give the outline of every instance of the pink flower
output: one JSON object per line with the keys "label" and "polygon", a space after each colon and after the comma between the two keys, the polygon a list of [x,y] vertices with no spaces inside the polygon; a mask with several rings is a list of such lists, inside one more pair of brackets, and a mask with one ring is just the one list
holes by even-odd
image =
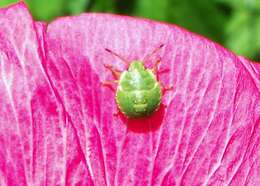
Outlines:
{"label": "pink flower", "polygon": [[[105,14],[85,14],[75,17],[67,17],[56,20],[48,25],[41,22],[34,22],[23,2],[0,11],[0,173],[0,185],[16,186],[31,185],[94,185],[98,186],[165,185],[260,185],[260,65],[249,61],[242,57],[238,57],[215,43],[178,27],[148,20]],[[160,57],[162,61],[159,69],[169,69],[168,72],[160,74],[159,79],[164,86],[173,85],[173,89],[163,96],[163,106],[151,117],[140,120],[128,120],[114,115],[117,109],[114,91],[101,85],[101,81],[112,80],[112,75],[102,64],[109,64],[123,71],[127,68],[119,59],[104,50],[108,48],[116,52],[128,60],[141,59],[155,48],[164,43],[164,47],[146,62],[149,67]]]}

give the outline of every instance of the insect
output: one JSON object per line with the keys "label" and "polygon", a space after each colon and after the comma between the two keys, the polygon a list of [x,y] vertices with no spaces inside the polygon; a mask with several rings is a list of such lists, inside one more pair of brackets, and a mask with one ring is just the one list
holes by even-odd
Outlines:
{"label": "insect", "polygon": [[114,81],[106,81],[101,84],[106,86],[110,86],[115,83],[117,84],[116,95],[115,99],[118,107],[121,112],[128,118],[144,118],[150,115],[158,109],[160,105],[163,93],[172,88],[163,88],[157,78],[158,70],[158,66],[161,60],[157,60],[152,69],[145,68],[145,63],[149,57],[150,57],[165,45],[160,45],[150,54],[145,57],[144,60],[135,60],[130,63],[122,57],[109,49],[105,49],[106,51],[119,58],[128,66],[127,70],[122,72],[122,71],[116,69],[109,65],[103,65],[112,72],[113,76],[117,79]]}

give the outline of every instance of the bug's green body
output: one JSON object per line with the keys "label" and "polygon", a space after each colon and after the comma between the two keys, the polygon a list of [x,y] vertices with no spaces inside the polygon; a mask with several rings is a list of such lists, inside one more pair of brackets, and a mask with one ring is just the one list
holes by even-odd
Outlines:
{"label": "bug's green body", "polygon": [[121,112],[125,114],[129,118],[141,118],[145,117],[149,115],[158,109],[161,101],[162,93],[160,84],[157,80],[155,75],[152,70],[146,69],[141,61],[133,61],[130,65],[127,71],[125,71],[121,74],[118,85],[116,93],[116,101],[119,108]]}

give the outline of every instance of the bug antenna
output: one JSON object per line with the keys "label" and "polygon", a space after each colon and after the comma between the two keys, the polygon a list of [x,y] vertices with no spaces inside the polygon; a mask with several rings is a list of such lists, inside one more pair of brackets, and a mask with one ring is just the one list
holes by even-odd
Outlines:
{"label": "bug antenna", "polygon": [[164,45],[165,44],[162,44],[160,45],[156,48],[150,53],[145,56],[143,60],[145,62],[152,56],[161,49]]}
{"label": "bug antenna", "polygon": [[107,48],[105,48],[106,51],[113,55],[117,57],[127,65],[129,64],[129,62],[121,56],[118,54]]}

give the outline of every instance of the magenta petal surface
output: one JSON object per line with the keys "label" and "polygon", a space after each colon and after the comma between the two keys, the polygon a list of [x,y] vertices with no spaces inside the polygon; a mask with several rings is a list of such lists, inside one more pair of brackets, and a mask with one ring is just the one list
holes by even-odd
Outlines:
{"label": "magenta petal surface", "polygon": [[[100,186],[167,185],[260,185],[260,69],[259,65],[237,56],[218,45],[204,38],[177,27],[147,20],[103,14],[84,14],[80,16],[61,18],[47,25],[34,22],[22,3],[7,9],[0,10],[0,100],[1,106],[0,113],[0,185],[95,185]],[[151,66],[160,57],[162,61],[160,70],[169,69],[158,77],[164,86],[173,86],[173,90],[166,93],[162,100],[164,105],[151,117],[140,120],[128,120],[114,115],[117,109],[114,98],[115,94],[111,89],[101,86],[102,81],[114,79],[110,73],[102,64],[109,64],[123,71],[127,67],[117,58],[104,50],[108,48],[119,54],[128,60],[142,59],[160,44],[164,44],[163,49],[147,60],[147,66]]]}
{"label": "magenta petal surface", "polygon": [[14,186],[33,185],[73,185],[77,183],[81,185],[91,184],[92,182],[85,160],[85,158],[78,145],[75,130],[72,126],[63,105],[57,97],[54,92],[48,77],[43,69],[42,64],[45,60],[45,55],[41,47],[43,32],[45,25],[40,23],[35,24],[25,8],[22,4],[8,9],[0,10],[0,104],[1,102],[0,114],[0,185]]}

